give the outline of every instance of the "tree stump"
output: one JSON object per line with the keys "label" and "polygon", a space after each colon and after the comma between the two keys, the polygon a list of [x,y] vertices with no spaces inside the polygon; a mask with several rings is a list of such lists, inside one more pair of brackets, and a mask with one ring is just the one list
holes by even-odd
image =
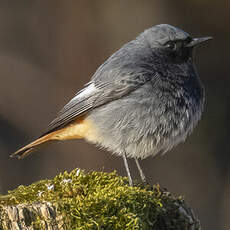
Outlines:
{"label": "tree stump", "polygon": [[173,197],[170,193],[156,185],[152,187],[145,185],[137,185],[131,188],[128,184],[127,178],[118,176],[116,173],[94,172],[86,173],[78,169],[69,173],[65,172],[57,176],[51,180],[43,180],[28,186],[21,186],[5,195],[0,196],[0,210],[1,214],[0,221],[0,230],[33,230],[48,229],[46,230],[75,229],[83,230],[92,229],[107,229],[109,230],[132,229],[175,230],[201,230],[200,223],[195,217],[192,210],[181,197],[177,198]]}

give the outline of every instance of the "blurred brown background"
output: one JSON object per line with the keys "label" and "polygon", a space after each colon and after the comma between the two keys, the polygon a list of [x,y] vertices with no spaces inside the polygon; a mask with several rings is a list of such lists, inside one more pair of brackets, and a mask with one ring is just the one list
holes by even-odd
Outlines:
{"label": "blurred brown background", "polygon": [[[230,126],[229,51],[230,31],[229,27],[230,17],[230,1],[198,0],[188,1],[169,0],[155,1],[139,0],[115,1],[110,0],[92,1],[88,0],[80,1],[25,1],[6,1],[0,0],[0,154],[0,192],[4,193],[20,184],[28,184],[43,178],[50,178],[65,170],[70,170],[77,167],[88,170],[97,170],[112,171],[116,169],[120,175],[125,175],[122,159],[100,150],[83,141],[72,141],[53,145],[43,149],[22,161],[9,158],[9,154],[40,135],[61,108],[90,78],[97,68],[107,57],[145,29],[156,24],[165,23],[175,25],[196,36],[213,36],[214,40],[197,50],[196,61],[199,72],[206,89],[206,103],[202,121],[185,143],[179,146],[163,157],[149,158],[142,162],[147,176],[153,184],[158,182],[176,195],[183,194],[193,208],[200,219],[204,230],[229,229],[230,223],[230,157],[229,146]],[[136,169],[132,161],[131,166]]]}

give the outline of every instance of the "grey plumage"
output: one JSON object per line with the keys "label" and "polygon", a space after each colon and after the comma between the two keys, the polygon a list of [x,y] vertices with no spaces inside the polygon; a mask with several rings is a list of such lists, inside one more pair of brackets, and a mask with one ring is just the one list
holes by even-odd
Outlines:
{"label": "grey plumage", "polygon": [[145,177],[136,158],[145,158],[151,155],[154,156],[159,153],[164,153],[180,142],[184,141],[186,137],[193,129],[201,117],[204,101],[204,91],[193,62],[193,48],[199,44],[210,39],[210,37],[200,38],[193,38],[187,33],[173,26],[162,24],[148,29],[142,33],[135,39],[126,44],[103,63],[94,74],[90,81],[59,113],[56,119],[52,121],[47,132],[40,138],[15,152],[12,156],[16,156],[21,159],[43,144],[57,140],[84,138],[123,157],[129,180],[130,185],[133,184],[126,156],[135,158],[136,163],[142,179],[145,182]]}
{"label": "grey plumage", "polygon": [[[78,116],[87,113],[87,119],[92,120],[96,127],[100,138],[95,143],[121,156],[125,150],[128,157],[144,158],[150,155],[155,155],[160,152],[163,153],[170,149],[175,145],[184,140],[200,119],[204,101],[204,90],[199,79],[193,63],[192,52],[193,47],[186,47],[192,40],[190,35],[179,29],[172,26],[163,24],[151,28],[145,31],[134,40],[124,45],[121,49],[116,52],[99,67],[88,85],[93,84],[96,88],[80,100],[77,97],[68,104],[64,108],[59,115],[51,124],[49,132],[69,123]],[[170,44],[178,46],[176,51],[170,48]]]}

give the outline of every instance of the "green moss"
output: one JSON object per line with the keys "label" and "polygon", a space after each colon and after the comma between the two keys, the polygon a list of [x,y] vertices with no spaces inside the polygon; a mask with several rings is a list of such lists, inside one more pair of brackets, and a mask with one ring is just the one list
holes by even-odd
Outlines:
{"label": "green moss", "polygon": [[[186,205],[181,198],[174,198],[167,192],[162,191],[159,186],[155,186],[152,190],[149,186],[144,187],[142,186],[130,187],[126,178],[118,176],[115,172],[111,173],[97,172],[86,173],[77,169],[69,173],[65,172],[57,176],[52,180],[43,180],[28,186],[20,186],[16,189],[8,192],[6,196],[0,196],[0,205],[15,205],[24,203],[29,204],[48,201],[55,205],[64,218],[64,221],[68,229],[88,230],[89,229],[128,229],[132,230],[139,229],[153,229],[157,230],[162,229],[189,229],[191,221],[188,217],[181,212],[180,208]],[[42,226],[42,221],[39,216],[34,216],[34,220],[31,224],[35,226]],[[199,225],[193,229],[199,229]]]}

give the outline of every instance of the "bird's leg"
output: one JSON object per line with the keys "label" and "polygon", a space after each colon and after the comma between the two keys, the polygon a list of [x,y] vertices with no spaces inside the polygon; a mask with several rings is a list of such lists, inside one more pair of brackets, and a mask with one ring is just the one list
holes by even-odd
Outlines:
{"label": "bird's leg", "polygon": [[146,178],[140,165],[138,159],[135,158],[135,160],[137,167],[139,171],[140,176],[143,183],[146,183]]}
{"label": "bird's leg", "polygon": [[127,159],[126,154],[124,151],[123,156],[124,164],[125,166],[129,181],[129,185],[132,186],[133,186],[133,183],[131,175],[129,168]]}

